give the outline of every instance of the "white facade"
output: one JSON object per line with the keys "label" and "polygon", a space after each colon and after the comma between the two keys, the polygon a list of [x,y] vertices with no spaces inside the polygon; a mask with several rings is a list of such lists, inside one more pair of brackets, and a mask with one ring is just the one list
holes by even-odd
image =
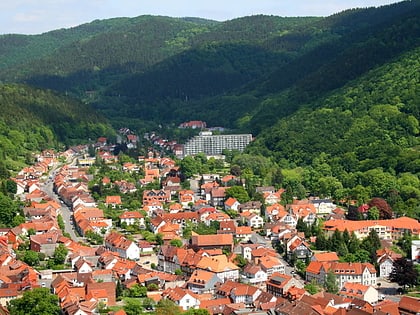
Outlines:
{"label": "white facade", "polygon": [[261,270],[260,270],[255,273],[256,274],[250,275],[246,275],[246,280],[251,284],[257,284],[262,283],[267,281],[268,277],[267,273],[265,271]]}
{"label": "white facade", "polygon": [[199,136],[196,136],[189,140],[187,142],[184,146],[184,156],[195,155],[199,153],[204,153],[207,155],[220,155],[224,149],[231,150],[236,150],[243,151],[246,146],[252,141],[252,134],[243,134],[221,135],[214,135],[210,132],[201,132]]}
{"label": "white facade", "polygon": [[231,293],[231,298],[234,304],[235,303],[243,303],[246,305],[253,305],[253,304],[258,297],[262,293],[261,290],[257,289],[252,295],[248,294],[244,295],[235,295],[236,291],[234,288]]}
{"label": "white facade", "polygon": [[419,262],[420,264],[420,240],[413,240],[412,243],[411,248],[412,256],[411,258],[413,262]]}
{"label": "white facade", "polygon": [[392,272],[393,266],[393,261],[389,258],[388,258],[381,262],[379,266],[380,270],[380,277],[383,278],[388,278],[391,272]]}
{"label": "white facade", "polygon": [[200,301],[194,297],[189,294],[185,294],[178,302],[176,302],[182,309],[186,311],[186,310],[198,308],[200,303]]}
{"label": "white facade", "polygon": [[235,281],[239,279],[239,269],[233,270],[229,269],[221,272],[217,272],[216,275],[223,281],[221,282],[225,282],[229,280]]}
{"label": "white facade", "polygon": [[297,224],[297,219],[291,214],[289,213],[279,219],[279,222],[282,222],[290,227],[295,227]]}
{"label": "white facade", "polygon": [[317,199],[313,200],[310,200],[310,202],[314,205],[316,209],[316,213],[319,215],[327,215],[331,213],[337,207],[331,200],[325,199]]}
{"label": "white facade", "polygon": [[248,226],[252,227],[253,228],[259,228],[263,226],[264,225],[264,221],[262,217],[258,215],[255,214],[247,218],[247,222]]}
{"label": "white facade", "polygon": [[138,224],[140,226],[145,226],[145,221],[143,217],[139,218],[135,218],[131,217],[132,218],[121,218],[121,223],[124,223],[128,225],[133,225]]}

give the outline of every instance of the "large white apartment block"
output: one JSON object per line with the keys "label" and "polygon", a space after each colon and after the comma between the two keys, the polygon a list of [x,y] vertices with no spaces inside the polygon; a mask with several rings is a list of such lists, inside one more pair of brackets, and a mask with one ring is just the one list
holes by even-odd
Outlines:
{"label": "large white apartment block", "polygon": [[209,131],[205,132],[200,132],[200,134],[188,140],[184,147],[184,157],[201,153],[208,155],[220,155],[224,149],[231,150],[236,150],[243,151],[248,144],[252,141],[252,134],[241,134],[219,135],[214,135]]}

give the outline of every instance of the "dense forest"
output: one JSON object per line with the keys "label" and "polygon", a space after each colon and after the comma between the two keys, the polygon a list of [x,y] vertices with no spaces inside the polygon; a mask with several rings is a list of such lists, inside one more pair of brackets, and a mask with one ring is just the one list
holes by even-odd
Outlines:
{"label": "dense forest", "polygon": [[46,90],[36,89],[25,85],[9,84],[0,85],[0,102],[1,106],[0,117],[0,146],[1,164],[12,170],[16,170],[34,161],[32,153],[49,148],[62,148],[66,145],[78,144],[85,141],[90,137],[94,138],[103,135],[113,136],[114,132],[107,120],[93,111],[90,107],[76,100],[71,99]]}
{"label": "dense forest", "polygon": [[[81,139],[111,133],[107,120],[114,128],[127,127],[140,132],[164,126],[174,128],[181,122],[191,120],[205,120],[209,126],[223,126],[235,132],[250,132],[256,137],[243,156],[232,161],[244,168],[249,157],[258,155],[271,170],[264,173],[263,183],[287,186],[290,195],[302,196],[309,193],[341,199],[355,199],[362,203],[372,197],[385,198],[398,213],[416,216],[420,211],[420,161],[419,144],[420,96],[420,0],[412,0],[375,8],[352,9],[326,17],[285,17],[257,15],[219,22],[196,18],[174,18],[158,16],[144,16],[96,21],[69,29],[63,29],[39,35],[0,35],[0,81],[20,85],[3,85],[0,91],[0,102],[5,109],[1,122],[1,153],[11,161],[25,161],[25,152],[59,143],[69,144]],[[12,134],[6,126],[14,125]],[[11,118],[6,113],[13,110]]]}

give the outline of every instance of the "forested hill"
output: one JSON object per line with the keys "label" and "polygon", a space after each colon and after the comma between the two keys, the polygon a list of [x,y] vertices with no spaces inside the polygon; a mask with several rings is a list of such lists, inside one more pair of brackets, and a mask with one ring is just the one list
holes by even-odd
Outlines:
{"label": "forested hill", "polygon": [[0,35],[0,80],[7,82],[22,82],[67,93],[92,104],[118,125],[125,121],[133,127],[141,122],[176,123],[190,119],[205,119],[209,124],[243,129],[256,134],[275,123],[278,117],[289,115],[304,105],[357,78],[373,68],[383,65],[419,44],[419,0],[375,8],[349,10],[324,18],[305,17],[293,18],[259,15],[218,22],[194,18],[174,18],[158,16],[140,16],[136,18],[118,18],[93,22],[69,29],[64,29],[33,36],[13,35]]}
{"label": "forested hill", "polygon": [[89,137],[93,138],[105,135],[113,135],[113,131],[107,120],[94,112],[89,107],[76,100],[72,100],[49,91],[37,89],[23,85],[8,84],[0,86],[0,155],[2,165],[6,165],[7,169],[19,169],[24,165],[32,162],[32,153],[46,148],[62,148],[62,144],[78,144],[86,141]]}
{"label": "forested hill", "polygon": [[[218,125],[252,133],[261,139],[258,143],[270,150],[280,150],[275,138],[266,138],[270,129],[284,123],[284,119],[303,109],[314,115],[317,109],[325,107],[323,102],[331,95],[356,82],[362,86],[367,74],[392,64],[398,69],[398,63],[415,53],[420,44],[420,0],[414,0],[381,7],[349,10],[325,18],[313,17],[290,18],[258,15],[220,22],[191,18],[174,18],[158,16],[142,16],[135,18],[120,18],[94,22],[70,29],[65,29],[34,36],[9,35],[0,37],[1,63],[0,80],[22,82],[67,93],[88,103],[111,120],[115,127],[127,126],[135,129],[148,124],[177,124],[183,121],[201,119],[214,126]],[[305,152],[301,150],[298,157],[280,153],[273,154],[280,159],[284,157],[299,162],[312,158],[311,154],[304,158]],[[400,86],[393,91],[395,97],[400,97]],[[418,120],[418,114],[411,108],[412,116]],[[318,146],[313,152],[320,152]]]}
{"label": "forested hill", "polygon": [[420,46],[387,64],[373,70],[343,87],[309,104],[288,117],[279,119],[273,126],[264,130],[247,150],[252,156],[260,154],[270,157],[284,170],[285,178],[282,183],[291,193],[305,195],[306,191],[322,196],[334,196],[337,200],[348,198],[364,202],[372,196],[384,198],[398,214],[420,218],[420,137]]}
{"label": "forested hill", "polygon": [[263,184],[282,185],[291,196],[306,196],[308,192],[337,199],[350,198],[363,202],[374,196],[386,198],[401,213],[419,214],[420,131],[420,0],[411,0],[381,7],[349,10],[326,17],[299,17],[291,18],[259,15],[218,22],[194,18],[175,18],[156,16],[145,16],[105,20],[34,36],[10,35],[0,36],[0,81],[24,83],[61,92],[83,101],[84,106],[52,93],[17,85],[2,86],[0,93],[2,107],[0,151],[9,162],[25,160],[22,153],[38,147],[44,148],[58,139],[67,142],[110,132],[102,117],[91,114],[90,106],[109,119],[114,127],[128,127],[139,132],[162,125],[161,132],[168,131],[185,120],[205,120],[209,126],[221,126],[253,134],[257,138],[243,157],[257,163],[262,160],[270,161],[268,171],[276,171],[275,181]]}

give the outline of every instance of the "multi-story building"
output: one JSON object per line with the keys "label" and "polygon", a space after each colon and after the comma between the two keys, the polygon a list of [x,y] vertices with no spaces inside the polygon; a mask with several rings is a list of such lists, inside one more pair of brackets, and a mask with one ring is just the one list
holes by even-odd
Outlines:
{"label": "multi-story building", "polygon": [[310,282],[313,278],[320,284],[324,284],[327,274],[331,270],[335,276],[339,287],[342,288],[345,282],[358,283],[369,286],[375,286],[377,278],[376,275],[376,271],[373,265],[369,263],[362,263],[358,262],[348,263],[335,263],[311,261],[306,270],[306,281]]}
{"label": "multi-story building", "polygon": [[213,135],[212,132],[206,131],[207,132],[202,132],[198,135],[188,140],[184,147],[184,156],[188,156],[193,155],[200,153],[204,153],[207,155],[220,155],[224,149],[231,150],[236,150],[243,151],[246,146],[251,142],[252,138],[252,134],[242,134],[220,135]]}
{"label": "multi-story building", "polygon": [[362,221],[340,220],[329,220],[324,223],[324,229],[328,236],[332,235],[336,229],[342,233],[346,229],[349,233],[353,232],[358,239],[362,239],[368,236],[371,230],[375,230],[380,239],[393,240],[397,240],[403,236],[407,232],[411,233],[414,236],[420,236],[420,223],[415,219],[407,217],[400,217],[395,219],[381,220],[366,220]]}

